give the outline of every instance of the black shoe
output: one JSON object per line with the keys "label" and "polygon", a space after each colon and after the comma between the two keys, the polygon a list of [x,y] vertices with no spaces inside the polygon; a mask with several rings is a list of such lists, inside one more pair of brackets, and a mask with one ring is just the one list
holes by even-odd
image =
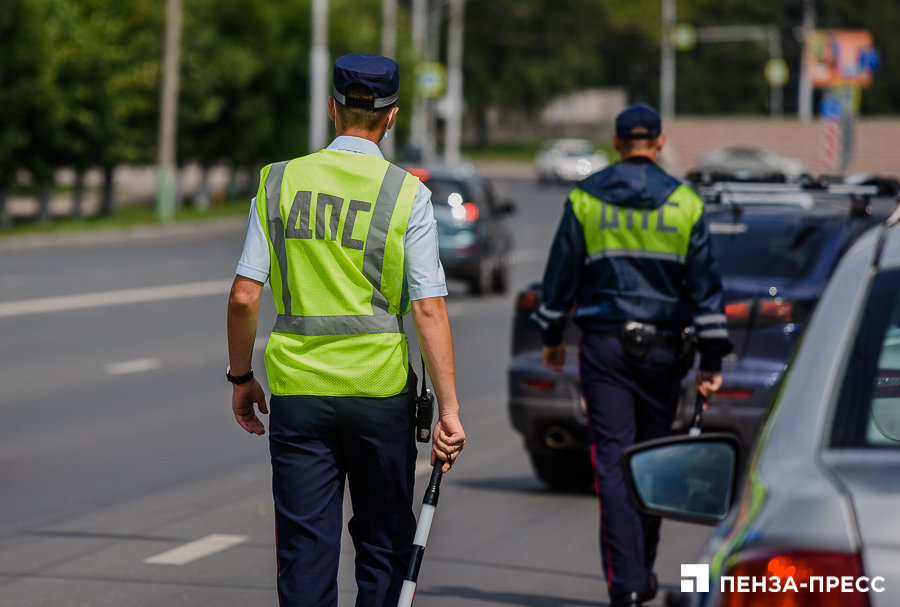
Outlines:
{"label": "black shoe", "polygon": [[643,601],[642,594],[637,592],[631,592],[612,598],[609,604],[609,607],[641,607]]}
{"label": "black shoe", "polygon": [[650,586],[648,590],[644,592],[639,595],[641,602],[648,602],[655,598],[657,594],[658,590],[658,582],[656,574],[651,572],[650,582]]}

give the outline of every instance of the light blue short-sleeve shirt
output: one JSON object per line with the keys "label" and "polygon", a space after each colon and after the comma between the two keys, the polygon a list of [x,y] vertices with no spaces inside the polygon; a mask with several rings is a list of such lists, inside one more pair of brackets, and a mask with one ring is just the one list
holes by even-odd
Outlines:
{"label": "light blue short-sleeve shirt", "polygon": [[[404,242],[405,256],[405,273],[409,299],[416,300],[447,295],[445,275],[439,258],[437,226],[434,220],[431,193],[425,185],[420,183],[412,208]],[[261,282],[266,282],[269,278],[271,260],[265,231],[257,212],[255,197],[251,205],[246,238],[242,254],[236,270],[236,274]],[[374,142],[357,137],[341,136],[332,142],[328,149],[350,153],[371,154],[383,159],[381,151]]]}

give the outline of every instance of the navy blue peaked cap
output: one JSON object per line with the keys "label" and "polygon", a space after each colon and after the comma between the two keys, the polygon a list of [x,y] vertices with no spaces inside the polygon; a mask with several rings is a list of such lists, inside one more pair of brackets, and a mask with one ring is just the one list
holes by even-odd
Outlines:
{"label": "navy blue peaked cap", "polygon": [[365,107],[379,109],[394,105],[398,101],[400,81],[399,65],[393,60],[384,56],[364,54],[348,54],[337,59],[334,64],[333,75],[334,96],[338,103],[348,106],[347,87],[352,84],[360,84],[369,88],[374,96],[374,105],[362,102],[356,99],[350,99],[349,105],[356,107]]}
{"label": "navy blue peaked cap", "polygon": [[661,118],[655,109],[645,104],[635,104],[628,107],[617,116],[615,123],[616,136],[622,139],[655,139],[661,135]]}

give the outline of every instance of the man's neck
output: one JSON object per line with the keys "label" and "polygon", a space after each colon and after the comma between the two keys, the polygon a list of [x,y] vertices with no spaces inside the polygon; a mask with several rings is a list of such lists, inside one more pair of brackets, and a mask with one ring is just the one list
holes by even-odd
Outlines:
{"label": "man's neck", "polygon": [[383,131],[379,132],[368,131],[361,129],[338,129],[336,132],[336,136],[350,136],[365,139],[377,144],[383,139]]}
{"label": "man's neck", "polygon": [[634,153],[626,156],[621,159],[622,162],[635,163],[639,164],[642,163],[656,163],[656,153]]}

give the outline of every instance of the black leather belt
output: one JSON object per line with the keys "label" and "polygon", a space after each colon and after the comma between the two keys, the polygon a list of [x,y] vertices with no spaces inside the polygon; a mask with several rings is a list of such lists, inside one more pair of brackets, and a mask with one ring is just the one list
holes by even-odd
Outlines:
{"label": "black leather belt", "polygon": [[[652,346],[669,350],[679,353],[682,349],[682,344],[681,335],[674,333],[658,333],[653,337]],[[604,336],[621,337],[621,329],[605,331],[598,333]]]}

